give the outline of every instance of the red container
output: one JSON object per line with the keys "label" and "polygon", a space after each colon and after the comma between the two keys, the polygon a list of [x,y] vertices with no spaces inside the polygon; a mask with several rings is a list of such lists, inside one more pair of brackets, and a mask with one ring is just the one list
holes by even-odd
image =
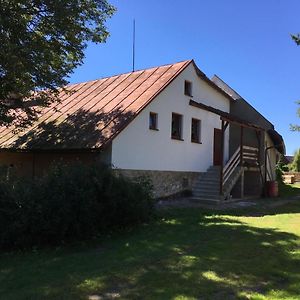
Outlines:
{"label": "red container", "polygon": [[267,181],[266,183],[267,191],[267,195],[270,197],[278,197],[278,182],[276,181]]}

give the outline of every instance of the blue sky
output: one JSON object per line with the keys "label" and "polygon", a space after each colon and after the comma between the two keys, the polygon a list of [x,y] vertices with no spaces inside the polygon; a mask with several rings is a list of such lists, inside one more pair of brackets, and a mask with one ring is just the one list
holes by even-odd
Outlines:
{"label": "blue sky", "polygon": [[289,123],[300,123],[300,118],[296,115],[297,106],[295,102],[300,99],[300,48],[290,39],[290,34],[300,32],[300,20],[299,16],[300,0],[212,0],[208,1],[200,0],[183,1],[175,0],[155,0],[149,1],[139,0],[114,0],[109,2],[116,6],[118,12],[106,23],[111,35],[108,39],[106,44],[90,45],[87,49],[84,64],[75,71],[70,78],[70,82],[79,82],[131,71],[132,67],[132,19],[136,19],[136,69],[140,69],[190,59],[194,59],[199,68],[210,77],[214,74],[218,75],[275,125],[276,130],[284,137],[288,154],[292,154],[300,145],[300,133],[290,132]]}

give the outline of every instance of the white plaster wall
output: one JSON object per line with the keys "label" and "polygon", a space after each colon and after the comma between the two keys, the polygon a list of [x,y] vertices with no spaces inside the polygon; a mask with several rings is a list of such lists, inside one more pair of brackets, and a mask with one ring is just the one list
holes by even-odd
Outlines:
{"label": "white plaster wall", "polygon": [[[209,105],[222,110],[228,112],[230,104],[228,99],[199,78],[195,71],[194,67],[190,64],[177,78],[150,103],[112,142],[112,163],[114,167],[124,169],[151,170],[186,171],[205,172],[213,163],[213,148],[214,128],[221,128],[221,121],[218,115],[190,106],[189,103],[190,97],[184,95],[184,81],[187,80],[193,82],[193,100],[199,102]],[[183,116],[183,141],[171,139],[171,124],[172,112],[182,114]],[[201,140],[202,144],[191,143],[191,118],[196,118],[201,120]],[[154,112],[158,113],[158,131],[149,130],[149,113]],[[225,156],[224,160],[228,160],[229,136],[227,129],[225,137]]]}

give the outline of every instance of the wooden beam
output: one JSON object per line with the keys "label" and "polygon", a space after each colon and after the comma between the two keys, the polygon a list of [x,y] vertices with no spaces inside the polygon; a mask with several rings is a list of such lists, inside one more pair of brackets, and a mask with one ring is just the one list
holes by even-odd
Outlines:
{"label": "wooden beam", "polygon": [[36,169],[35,171],[36,167],[36,155],[33,151],[32,156],[32,178],[34,179],[36,174],[35,173]]}
{"label": "wooden beam", "polygon": [[261,139],[261,133],[260,131],[256,131],[256,135],[258,142],[258,163],[260,166],[261,162],[261,152],[262,154],[261,149],[262,151],[261,146],[262,148]]}
{"label": "wooden beam", "polygon": [[243,143],[244,131],[244,129],[241,125],[240,130],[240,164],[242,168],[243,164],[243,145],[244,147]]}
{"label": "wooden beam", "polygon": [[222,120],[227,121],[232,124],[233,124],[247,128],[253,129],[255,130],[264,131],[264,129],[254,125],[245,123],[235,120],[232,119],[227,117],[221,116],[221,118]]}
{"label": "wooden beam", "polygon": [[225,124],[225,130],[226,130],[229,124],[228,120]]}
{"label": "wooden beam", "polygon": [[[242,125],[240,128],[240,164],[241,168],[243,168],[243,160],[244,162],[243,152],[244,132],[244,128]],[[244,169],[242,169],[241,179],[241,197],[243,200],[244,196]]]}
{"label": "wooden beam", "polygon": [[224,194],[223,193],[223,177],[224,159],[224,134],[226,129],[225,125],[225,121],[222,120],[221,127],[221,133],[222,131],[221,138],[221,157],[220,174],[220,195]]}
{"label": "wooden beam", "polygon": [[258,130],[264,131],[265,130],[261,127],[255,124],[250,123],[247,121],[239,118],[229,113],[204,104],[202,103],[197,102],[193,100],[189,100],[189,105],[197,108],[211,112],[220,116],[221,120],[223,120],[233,124],[237,124],[237,125]]}
{"label": "wooden beam", "polygon": [[244,184],[245,182],[244,169],[242,170],[241,179],[241,197],[243,200],[244,196]]}
{"label": "wooden beam", "polygon": [[261,184],[261,191],[263,194],[265,181],[264,179],[264,176],[262,170],[263,160],[263,156],[264,142],[262,142],[263,137],[263,133],[259,131],[256,131],[256,135],[258,140],[258,160],[258,164],[260,176]]}

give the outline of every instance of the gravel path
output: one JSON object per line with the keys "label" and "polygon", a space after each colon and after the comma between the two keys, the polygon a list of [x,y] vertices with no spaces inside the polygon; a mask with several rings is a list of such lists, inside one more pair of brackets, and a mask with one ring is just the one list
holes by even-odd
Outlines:
{"label": "gravel path", "polygon": [[156,205],[158,209],[171,208],[191,208],[196,207],[194,208],[200,207],[217,210],[231,209],[236,208],[254,207],[263,204],[264,207],[276,207],[280,206],[297,201],[300,201],[300,195],[289,198],[276,198],[272,199],[268,198],[244,199],[234,201],[226,202],[227,201],[216,203],[209,204],[208,202],[198,201],[192,198],[183,198],[160,200]]}

